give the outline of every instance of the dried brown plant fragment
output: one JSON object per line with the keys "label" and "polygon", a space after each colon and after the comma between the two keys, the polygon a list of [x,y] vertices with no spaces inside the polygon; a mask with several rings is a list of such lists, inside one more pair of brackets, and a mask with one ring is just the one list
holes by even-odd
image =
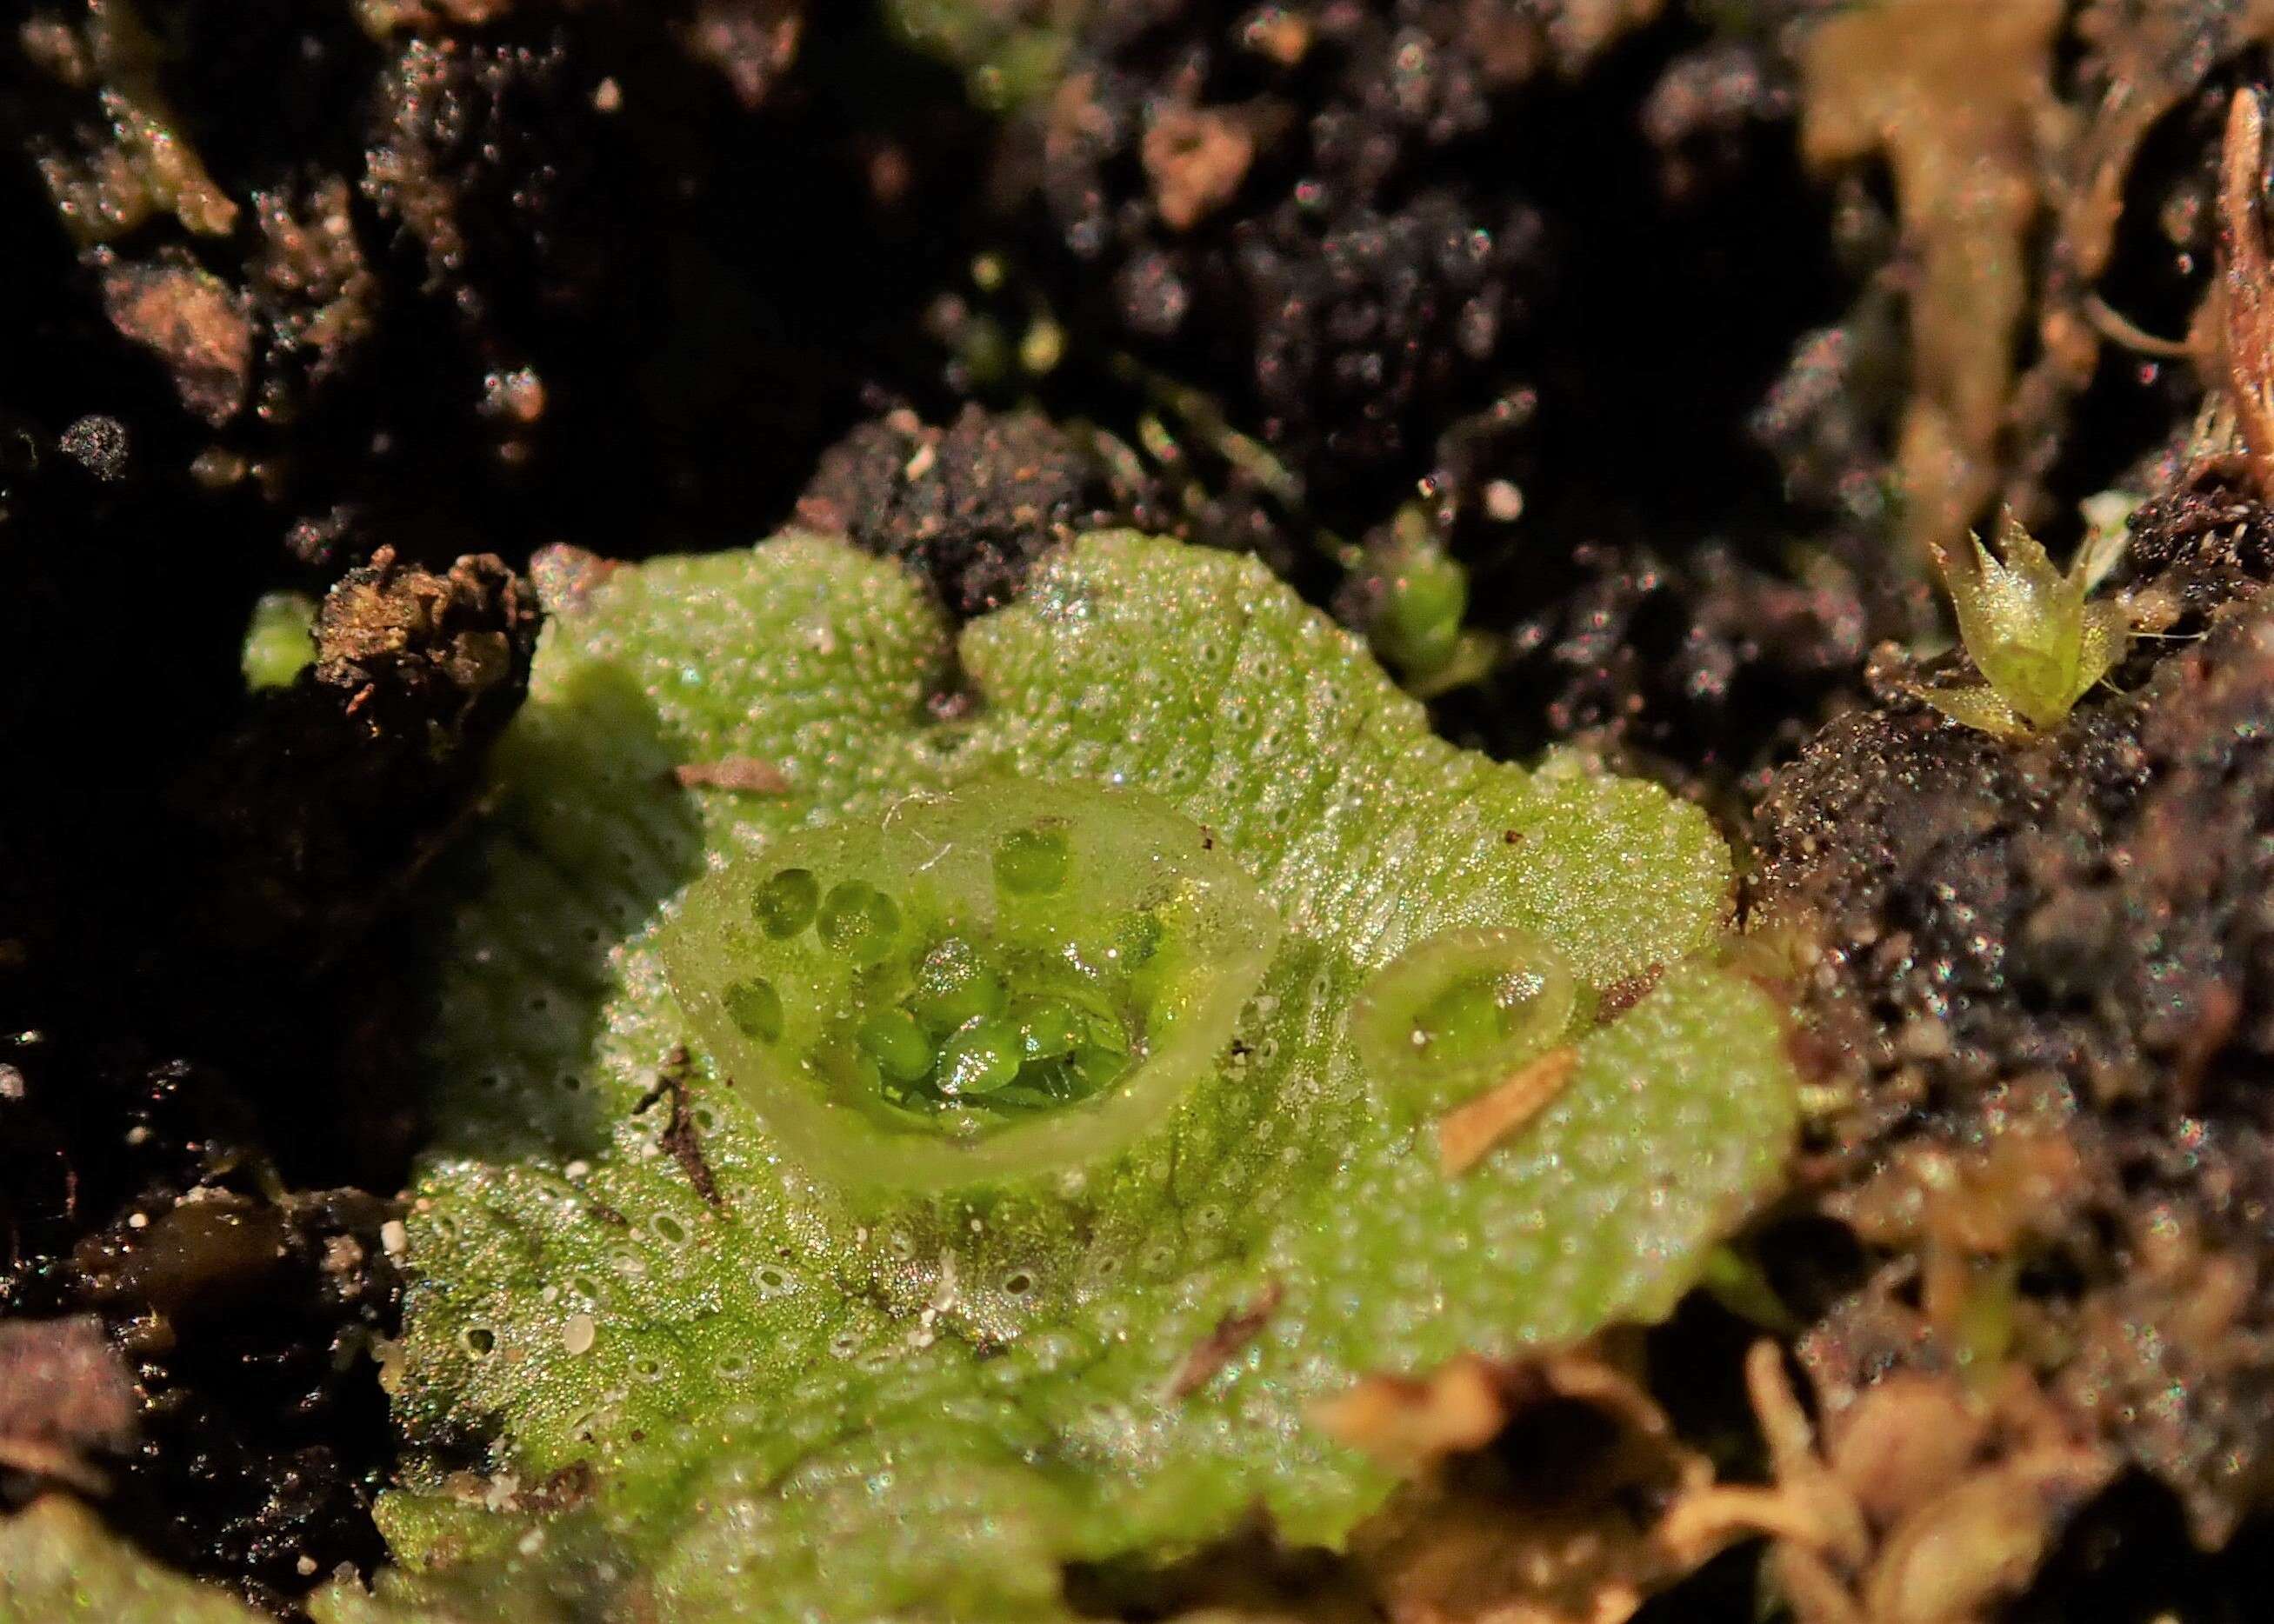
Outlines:
{"label": "dried brown plant fragment", "polygon": [[1791,1387],[1779,1347],[1762,1341],[1746,1359],[1747,1388],[1770,1454],[1772,1485],[1707,1487],[1676,1504],[1660,1531],[1669,1546],[1698,1562],[1732,1542],[1765,1534],[1772,1541],[1768,1568],[1799,1624],[1986,1624],[1999,1603],[2024,1588],[2066,1522],[2115,1476],[2115,1453],[2082,1437],[2023,1371],[2009,1367],[1994,1383],[1969,1386],[1954,1374],[1898,1373],[1869,1388],[1818,1432]]}
{"label": "dried brown plant fragment", "polygon": [[[1336,1436],[1417,1475],[1417,1481],[1356,1537],[1352,1557],[1365,1586],[1393,1624],[1622,1624],[1652,1595],[1691,1572],[1702,1558],[1665,1538],[1669,1511],[1711,1490],[1714,1473],[1706,1457],[1681,1440],[1620,1350],[1603,1343],[1515,1363],[1459,1359],[1419,1381],[1380,1377],[1361,1384],[1321,1416]],[[1499,1439],[1491,1456],[1473,1454]]]}
{"label": "dried brown plant fragment", "polygon": [[1577,1064],[1577,1049],[1567,1045],[1541,1055],[1492,1089],[1447,1114],[1436,1124],[1441,1169],[1450,1177],[1468,1171],[1550,1104],[1569,1081]]}
{"label": "dried brown plant fragment", "polygon": [[2049,87],[2051,54],[2063,19],[2060,0],[2007,0],[1982,7],[1948,5],[1939,0],[1889,0],[1834,13],[1813,30],[1801,52],[1805,88],[1801,147],[1807,162],[1824,169],[1882,153],[1894,174],[1905,250],[1916,259],[1908,274],[1912,394],[1901,429],[1896,466],[1907,496],[1903,533],[1920,560],[1931,542],[1953,540],[1996,494],[2018,342],[2030,298],[2027,240],[2039,212],[2039,171],[2066,116]]}

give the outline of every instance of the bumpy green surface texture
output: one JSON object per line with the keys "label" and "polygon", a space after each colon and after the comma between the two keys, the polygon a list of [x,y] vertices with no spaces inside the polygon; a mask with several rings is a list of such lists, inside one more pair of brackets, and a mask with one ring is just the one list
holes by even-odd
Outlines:
{"label": "bumpy green surface texture", "polygon": [[0,1624],[260,1624],[263,1616],[227,1592],[163,1569],[105,1529],[92,1511],[62,1496],[49,1496],[13,1516],[0,1518]]}
{"label": "bumpy green surface texture", "polygon": [[[1065,1564],[1157,1561],[1229,1531],[1260,1507],[1291,1541],[1335,1543],[1382,1500],[1389,1480],[1306,1423],[1308,1407],[1368,1372],[1424,1370],[1464,1350],[1509,1352],[1663,1313],[1781,1166],[1795,1110],[1775,1010],[1751,983],[1708,965],[1731,885],[1728,854],[1701,815],[1653,788],[1554,762],[1533,774],[1449,748],[1354,643],[1252,561],[1124,535],[1084,539],[1047,565],[1018,605],[953,634],[917,586],[892,568],[819,538],[610,571],[553,560],[539,572],[553,613],[528,705],[501,750],[495,810],[462,889],[434,1049],[440,1135],[418,1187],[398,1413],[418,1448],[499,1437],[489,1515],[436,1467],[382,1509],[411,1571],[490,1548],[598,1617],[1056,1619]],[[860,1208],[792,1162],[689,1037],[651,941],[678,892],[712,863],[747,861],[796,826],[877,818],[898,796],[1006,774],[1144,788],[1209,831],[1270,899],[1285,932],[1232,1045],[1183,1098],[1161,1153],[1100,1179]],[[1429,1118],[1374,1088],[1358,1064],[1344,1023],[1367,976],[1434,932],[1472,923],[1521,927],[1559,951],[1588,996],[1665,966],[1653,989],[1611,1024],[1575,1028],[1577,1073],[1550,1109],[1461,1178],[1442,1173]],[[779,768],[787,794],[679,788],[673,767],[747,757]],[[573,1514],[528,1520],[509,1507],[546,1479],[577,1485]],[[1253,1337],[1195,1364],[1221,1321],[1272,1302]],[[707,1199],[671,1125],[675,1096],[716,1187]],[[927,703],[960,679],[968,704]]]}

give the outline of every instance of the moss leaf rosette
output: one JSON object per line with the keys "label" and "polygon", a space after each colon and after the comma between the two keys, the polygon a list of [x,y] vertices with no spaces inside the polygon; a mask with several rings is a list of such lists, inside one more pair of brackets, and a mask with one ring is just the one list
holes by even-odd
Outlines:
{"label": "moss leaf rosette", "polygon": [[[381,1512],[413,1597],[493,1551],[602,1617],[1059,1618],[1066,1566],[1165,1561],[1266,1514],[1283,1539],[1334,1545],[1384,1500],[1393,1478],[1312,1425],[1314,1407],[1369,1372],[1424,1371],[1462,1351],[1512,1354],[1668,1312],[1712,1248],[1778,1180],[1796,1110],[1773,1001],[1713,961],[1731,891],[1730,858],[1701,812],[1559,756],[1529,771],[1452,748],[1352,639],[1250,560],[1118,533],[1082,538],[1043,565],[1018,604],[955,630],[909,576],[823,537],[614,568],[562,554],[539,568],[552,619],[525,709],[500,749],[491,816],[460,874],[432,1054],[438,1136],[415,1194],[406,1336],[392,1375],[412,1466]],[[1431,1116],[1457,1094],[1361,1057],[1351,1016],[1367,988],[1367,1044],[1399,1019],[1509,1068],[1571,1044],[1571,1077],[1547,1108],[1458,1177],[1440,1168]],[[485,1477],[464,1473],[466,1440],[493,1440]]]}

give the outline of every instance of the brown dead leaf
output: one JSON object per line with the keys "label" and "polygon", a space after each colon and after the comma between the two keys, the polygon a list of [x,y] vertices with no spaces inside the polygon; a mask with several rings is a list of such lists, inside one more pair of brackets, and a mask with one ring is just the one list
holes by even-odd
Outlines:
{"label": "brown dead leaf", "polygon": [[1471,1169],[1508,1136],[1530,1121],[1563,1090],[1577,1066],[1577,1049],[1567,1045],[1542,1054],[1492,1090],[1459,1106],[1439,1120],[1437,1132],[1441,1168],[1447,1177],[1457,1177]]}

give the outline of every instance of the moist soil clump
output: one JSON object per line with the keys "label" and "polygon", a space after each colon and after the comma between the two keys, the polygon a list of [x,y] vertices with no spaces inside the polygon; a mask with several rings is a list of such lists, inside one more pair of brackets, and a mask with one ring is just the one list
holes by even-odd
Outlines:
{"label": "moist soil clump", "polygon": [[823,455],[796,508],[797,522],[817,530],[846,534],[871,553],[899,560],[929,579],[953,613],[983,614],[1013,600],[1037,557],[1076,531],[1135,521],[1136,493],[1116,492],[1106,469],[1044,417],[1031,411],[990,413],[974,403],[944,429],[922,425],[907,410],[861,426]]}
{"label": "moist soil clump", "polygon": [[2274,1110],[2262,1085],[2273,1041],[2274,940],[2266,910],[2274,788],[2274,605],[2263,597],[2264,511],[2214,485],[2185,489],[2138,515],[2133,551],[2138,598],[2175,602],[2187,639],[2129,663],[2137,688],[2090,703],[2054,737],[2017,748],[1901,703],[1835,724],[1776,778],[1759,811],[1751,914],[1756,931],[1789,932],[1802,958],[1801,987],[1826,1083],[1848,1094],[1810,1150],[1809,1178],[1869,1249],[1867,1276],[1799,1346],[1820,1390],[1854,1395],[1892,1365],[1935,1371],[2016,1363],[2042,1378],[2057,1402],[2176,1496],[2198,1541],[2222,1545],[2274,1487],[2274,1285],[2263,1267],[2264,1215],[2274,1199]]}

